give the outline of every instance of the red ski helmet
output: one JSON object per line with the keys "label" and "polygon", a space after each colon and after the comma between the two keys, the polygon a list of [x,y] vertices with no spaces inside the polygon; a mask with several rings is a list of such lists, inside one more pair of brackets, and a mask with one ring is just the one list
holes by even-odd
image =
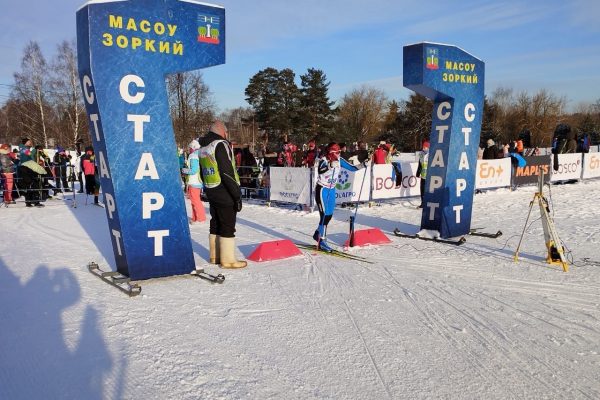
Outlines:
{"label": "red ski helmet", "polygon": [[339,160],[341,151],[340,146],[336,143],[330,143],[327,147],[327,158],[331,161],[335,160]]}

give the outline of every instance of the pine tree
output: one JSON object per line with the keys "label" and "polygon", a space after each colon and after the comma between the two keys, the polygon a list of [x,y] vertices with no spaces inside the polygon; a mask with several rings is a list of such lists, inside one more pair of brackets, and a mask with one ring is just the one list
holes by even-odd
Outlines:
{"label": "pine tree", "polygon": [[276,116],[274,122],[280,133],[282,141],[297,141],[298,138],[296,132],[300,114],[300,99],[301,97],[299,89],[294,81],[296,75],[291,69],[287,68],[280,71],[277,85],[279,94],[276,112]]}
{"label": "pine tree", "polygon": [[250,80],[248,85],[245,90],[246,100],[254,109],[256,120],[261,130],[265,131],[266,135],[266,141],[268,141],[269,135],[275,135],[275,125],[273,121],[276,115],[279,71],[274,68],[269,67],[256,73]]}
{"label": "pine tree", "polygon": [[333,125],[333,119],[334,113],[332,109],[334,102],[329,100],[328,93],[328,89],[330,84],[327,80],[325,73],[321,70],[309,68],[306,74],[301,75],[301,88],[302,98],[301,102],[302,106],[300,129],[303,142],[317,134],[330,135]]}
{"label": "pine tree", "polygon": [[291,69],[284,69],[280,71],[270,67],[260,71],[251,78],[249,84],[245,90],[246,100],[253,107],[259,127],[266,132],[266,141],[273,138],[277,141],[286,141],[290,139],[294,139],[300,111],[300,92],[294,81],[295,75]]}
{"label": "pine tree", "polygon": [[420,150],[423,139],[429,139],[432,123],[432,116],[433,105],[432,101],[421,95],[415,93],[411,93],[410,98],[401,105],[400,110],[396,124],[396,139],[397,147],[405,151],[411,151]]}

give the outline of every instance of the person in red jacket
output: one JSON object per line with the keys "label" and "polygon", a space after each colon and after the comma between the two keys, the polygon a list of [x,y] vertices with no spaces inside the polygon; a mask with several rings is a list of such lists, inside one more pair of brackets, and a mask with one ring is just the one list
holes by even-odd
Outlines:
{"label": "person in red jacket", "polygon": [[308,168],[312,168],[314,165],[319,156],[319,150],[317,146],[316,145],[316,141],[313,139],[308,142],[308,149],[305,151],[302,164]]}
{"label": "person in red jacket", "polygon": [[381,141],[378,147],[373,154],[373,163],[376,164],[387,164],[388,148],[387,144],[385,141]]}

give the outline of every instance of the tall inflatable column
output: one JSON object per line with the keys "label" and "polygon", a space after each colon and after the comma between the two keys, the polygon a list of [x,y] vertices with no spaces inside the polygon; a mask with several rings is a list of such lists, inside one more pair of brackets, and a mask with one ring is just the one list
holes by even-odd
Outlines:
{"label": "tall inflatable column", "polygon": [[[225,63],[225,12],[223,8],[193,1],[163,0],[95,1],[87,2],[77,13],[78,67],[104,199],[117,270],[135,280],[189,273],[195,266],[179,170],[177,151],[169,109],[165,80],[168,74],[194,70]],[[188,132],[197,136],[201,132]]]}
{"label": "tall inflatable column", "polygon": [[421,223],[421,229],[437,231],[443,239],[468,234],[470,230],[475,181],[477,154],[479,144],[484,100],[484,62],[455,46],[430,43],[421,43],[403,47],[404,62],[403,69],[404,86],[434,101],[430,142],[430,149]]}

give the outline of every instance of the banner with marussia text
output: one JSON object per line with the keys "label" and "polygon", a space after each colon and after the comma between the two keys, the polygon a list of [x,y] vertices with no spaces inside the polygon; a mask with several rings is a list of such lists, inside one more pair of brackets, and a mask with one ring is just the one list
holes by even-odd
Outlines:
{"label": "banner with marussia text", "polygon": [[134,280],[188,273],[195,268],[189,229],[180,178],[177,151],[169,109],[165,79],[167,75],[225,63],[225,10],[221,7],[192,1],[176,0],[132,0],[126,1],[92,0],[77,11],[78,68],[105,201],[109,230],[118,271]]}
{"label": "banner with marussia text", "polygon": [[477,157],[483,111],[485,66],[483,61],[455,46],[424,42],[403,47],[403,83],[405,87],[433,100],[432,125],[430,136],[430,148],[421,222],[421,230],[437,231],[442,238],[455,237],[468,234],[470,230],[475,182]]}
{"label": "banner with marussia text", "polygon": [[306,168],[280,167],[269,167],[270,193],[270,201],[278,201],[299,204],[310,205],[312,198],[311,175],[312,169]]}
{"label": "banner with marussia text", "polygon": [[492,160],[477,160],[476,189],[486,189],[511,186],[511,161],[510,157],[505,158]]}
{"label": "banner with marussia text", "polygon": [[420,195],[420,178],[416,177],[416,173],[418,165],[416,162],[401,162],[402,179],[400,185],[396,187],[396,176],[392,164],[376,164],[372,166],[372,200],[381,199],[400,198]]}

